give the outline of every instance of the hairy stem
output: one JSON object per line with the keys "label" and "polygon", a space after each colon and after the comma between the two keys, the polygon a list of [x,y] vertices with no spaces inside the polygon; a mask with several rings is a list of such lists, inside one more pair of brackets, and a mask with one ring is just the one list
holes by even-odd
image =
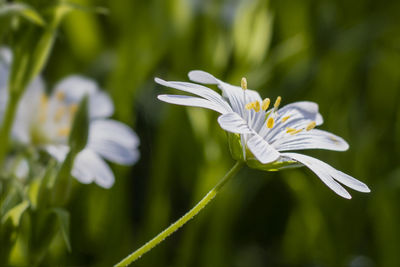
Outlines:
{"label": "hairy stem", "polygon": [[235,165],[231,169],[218,183],[215,187],[210,190],[193,208],[178,220],[160,233],[158,235],[118,263],[114,266],[126,266],[138,259],[144,254],[148,252],[181,227],[200,212],[217,194],[226,183],[240,170],[243,165],[243,161],[237,161]]}

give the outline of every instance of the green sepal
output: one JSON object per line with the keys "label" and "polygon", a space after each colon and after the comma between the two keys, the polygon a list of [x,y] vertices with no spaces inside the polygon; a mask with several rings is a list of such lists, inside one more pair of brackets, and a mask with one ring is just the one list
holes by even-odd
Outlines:
{"label": "green sepal", "polygon": [[250,150],[246,148],[245,152],[246,154],[246,159],[244,160],[243,155],[243,148],[241,142],[240,134],[228,133],[228,141],[230,150],[232,157],[236,160],[241,161],[245,161],[248,167],[265,171],[277,171],[288,168],[294,168],[302,166],[295,161],[286,160],[282,160],[278,159],[277,161],[267,164],[263,164],[257,160]]}
{"label": "green sepal", "polygon": [[70,194],[71,186],[71,171],[73,167],[74,160],[77,154],[83,149],[84,149],[87,143],[89,128],[88,98],[86,95],[81,102],[79,106],[78,110],[75,115],[71,131],[68,142],[69,144],[70,150],[60,168],[53,185],[52,186],[52,204],[56,206],[63,205],[68,199]]}
{"label": "green sepal", "polygon": [[242,161],[244,160],[243,155],[243,150],[241,142],[241,139],[239,134],[231,133],[227,132],[229,148],[232,156],[233,158],[234,159],[238,161]]}
{"label": "green sepal", "polygon": [[68,141],[70,149],[70,153],[76,154],[82,150],[86,146],[88,138],[89,128],[89,121],[88,102],[88,98],[86,95],[82,100],[76,113],[74,119],[72,126],[71,132]]}
{"label": "green sepal", "polygon": [[263,164],[253,157],[254,158],[249,158],[246,160],[246,164],[251,168],[266,171],[278,171],[284,169],[301,167],[301,165],[294,161],[276,161],[271,163],[265,164]]}

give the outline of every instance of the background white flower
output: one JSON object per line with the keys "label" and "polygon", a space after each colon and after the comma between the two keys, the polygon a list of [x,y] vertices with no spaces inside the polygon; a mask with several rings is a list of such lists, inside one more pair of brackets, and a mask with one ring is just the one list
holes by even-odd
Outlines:
{"label": "background white flower", "polygon": [[[115,178],[110,168],[102,158],[123,165],[129,165],[135,163],[139,157],[139,140],[135,132],[126,125],[115,120],[107,119],[113,114],[114,106],[108,95],[101,91],[95,82],[82,76],[69,76],[56,85],[50,96],[46,94],[43,83],[39,77],[27,88],[20,102],[12,131],[13,137],[20,142],[37,146],[45,150],[61,163],[69,152],[68,139],[75,113],[81,100],[87,94],[89,102],[89,114],[90,120],[88,141],[86,147],[76,156],[72,170],[72,175],[79,181],[86,184],[93,182],[106,189],[113,185]],[[0,52],[5,59],[0,65],[0,78],[8,78],[11,55],[8,49],[4,48]],[[0,96],[7,98],[7,92],[6,81],[2,80],[0,88]],[[0,119],[3,115],[6,101],[0,101]]]}
{"label": "background white flower", "polygon": [[341,151],[347,150],[349,146],[342,138],[326,131],[315,129],[315,127],[322,124],[323,120],[316,103],[305,101],[292,103],[281,108],[279,106],[282,98],[278,97],[273,106],[269,108],[271,102],[269,98],[262,100],[258,92],[247,89],[247,81],[242,79],[242,87],[234,86],[226,83],[203,71],[190,71],[189,78],[193,81],[205,84],[216,84],[222,91],[222,96],[213,90],[199,84],[182,82],[169,82],[156,78],[156,83],[196,95],[197,96],[177,95],[158,95],[159,99],[165,102],[181,105],[201,107],[214,110],[222,114],[218,119],[220,126],[225,130],[232,133],[239,134],[243,151],[243,157],[251,168],[256,166],[252,160],[254,158],[262,165],[290,162],[296,162],[308,167],[331,189],[344,198],[351,198],[350,194],[337,182],[339,182],[355,190],[362,192],[370,192],[369,188],[363,183],[348,175],[336,170],[327,164],[317,159],[297,153],[285,153],[285,151],[312,149],[323,149]]}

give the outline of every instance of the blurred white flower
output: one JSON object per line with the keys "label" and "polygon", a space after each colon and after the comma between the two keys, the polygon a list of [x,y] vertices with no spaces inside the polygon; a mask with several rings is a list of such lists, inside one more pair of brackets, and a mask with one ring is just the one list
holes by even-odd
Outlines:
{"label": "blurred white flower", "polygon": [[[14,139],[22,143],[34,145],[43,149],[59,161],[63,162],[69,150],[68,139],[75,113],[81,100],[87,94],[89,102],[89,114],[90,120],[88,141],[86,147],[76,156],[71,173],[78,181],[87,184],[93,182],[104,188],[110,188],[114,182],[114,176],[110,168],[103,159],[123,165],[129,165],[135,163],[139,157],[138,145],[139,139],[133,130],[126,125],[117,121],[108,119],[113,113],[114,107],[112,102],[108,95],[100,91],[96,83],[89,79],[79,76],[69,76],[56,85],[50,96],[46,94],[43,83],[39,77],[28,87],[20,101],[12,132]],[[3,79],[8,77],[9,67],[11,56],[9,50],[3,47],[0,51],[0,62],[0,97],[3,96],[7,99],[6,83]],[[6,101],[0,101],[0,119],[3,115]],[[1,58],[6,59],[1,62]]]}
{"label": "blurred white flower", "polygon": [[274,104],[270,109],[270,98],[262,100],[259,94],[255,91],[247,89],[247,81],[243,78],[241,87],[228,84],[203,71],[191,71],[188,78],[193,81],[204,84],[216,84],[222,91],[222,96],[210,88],[194,83],[165,81],[158,78],[154,79],[159,84],[177,89],[198,96],[178,95],[159,95],[157,99],[174,104],[201,107],[214,110],[222,114],[218,119],[219,124],[224,130],[239,135],[243,153],[242,159],[247,161],[249,167],[254,167],[258,164],[262,166],[271,166],[283,163],[293,163],[305,165],[310,169],[330,188],[339,195],[345,198],[351,198],[350,194],[337,182],[339,182],[355,190],[362,192],[371,192],[367,185],[315,158],[297,153],[287,153],[287,151],[310,149],[323,149],[341,151],[347,150],[349,146],[342,138],[326,131],[313,129],[317,126],[322,124],[323,120],[318,111],[318,104],[311,102],[296,102],[279,108],[281,97],[277,98]]}

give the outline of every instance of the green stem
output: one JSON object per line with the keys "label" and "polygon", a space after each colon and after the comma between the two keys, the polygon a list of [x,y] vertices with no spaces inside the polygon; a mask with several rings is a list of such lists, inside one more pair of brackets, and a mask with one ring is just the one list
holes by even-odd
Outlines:
{"label": "green stem", "polygon": [[218,183],[215,187],[208,192],[194,207],[177,221],[164,230],[151,240],[138,249],[118,263],[114,266],[126,266],[138,259],[144,254],[152,249],[181,227],[187,222],[195,216],[214,198],[224,185],[240,170],[243,165],[243,161],[237,161],[235,165],[231,169]]}
{"label": "green stem", "polygon": [[0,165],[1,165],[8,150],[10,133],[12,128],[15,115],[17,110],[18,104],[19,96],[14,94],[10,94],[10,99],[9,99],[2,126],[0,130],[0,139],[2,143],[0,147]]}

